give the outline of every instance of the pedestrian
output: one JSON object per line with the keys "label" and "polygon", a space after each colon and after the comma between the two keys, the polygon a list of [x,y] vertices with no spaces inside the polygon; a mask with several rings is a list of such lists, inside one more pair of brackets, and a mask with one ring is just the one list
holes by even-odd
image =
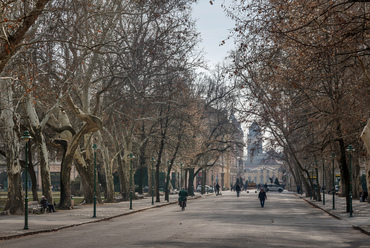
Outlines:
{"label": "pedestrian", "polygon": [[220,186],[217,182],[216,187],[216,195],[219,195],[220,193]]}
{"label": "pedestrian", "polygon": [[235,188],[235,189],[237,193],[237,197],[239,197],[241,189],[240,185],[238,183]]}
{"label": "pedestrian", "polygon": [[360,194],[360,202],[365,202],[366,201],[368,196],[368,192],[366,191],[362,191]]}
{"label": "pedestrian", "polygon": [[265,192],[263,188],[262,187],[259,193],[258,197],[260,201],[261,206],[263,209],[265,201],[267,198],[266,192]]}

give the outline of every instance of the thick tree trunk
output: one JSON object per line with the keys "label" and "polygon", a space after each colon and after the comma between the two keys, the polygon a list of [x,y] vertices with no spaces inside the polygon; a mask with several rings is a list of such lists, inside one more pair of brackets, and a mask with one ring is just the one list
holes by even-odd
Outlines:
{"label": "thick tree trunk", "polygon": [[[364,141],[367,151],[368,154],[370,154],[370,119],[369,119],[360,137]],[[369,160],[365,163],[366,165],[366,176],[367,188],[367,192],[370,192],[370,160]],[[370,204],[370,197],[368,197],[368,201]]]}
{"label": "thick tree trunk", "polygon": [[194,168],[189,168],[188,186],[188,193],[190,196],[194,196],[194,180],[195,176],[194,172]]}
{"label": "thick tree trunk", "polygon": [[[65,146],[64,148],[65,154],[63,157],[61,169],[61,191],[60,208],[71,208],[71,196],[70,179],[71,165],[77,150],[81,141],[85,134],[92,132],[99,131],[102,127],[102,123],[100,119],[94,116],[87,114],[83,112],[76,106],[74,104],[70,96],[65,97],[69,106],[76,116],[86,123],[82,127],[77,133],[76,132],[73,136],[70,134],[67,135],[68,140],[64,140]],[[64,122],[68,123],[69,121],[67,116],[60,118]],[[55,142],[61,143],[63,140],[60,140]],[[84,182],[84,186],[86,185]]]}
{"label": "thick tree trunk", "polygon": [[61,173],[60,177],[61,189],[59,208],[64,209],[69,209],[72,207],[71,200],[70,171],[71,173],[71,162],[67,162],[73,160],[70,158],[64,157],[61,164]]}
{"label": "thick tree trunk", "polygon": [[160,168],[160,164],[158,161],[156,165],[155,180],[155,188],[156,202],[160,202],[159,186],[159,176]]}
{"label": "thick tree trunk", "polygon": [[349,194],[350,188],[349,175],[349,167],[347,163],[346,155],[346,151],[343,139],[339,139],[340,155],[340,161],[339,166],[341,173],[342,193],[346,198],[346,204],[347,212],[350,212],[350,198]]}
{"label": "thick tree trunk", "polygon": [[4,134],[4,142],[6,158],[7,167],[8,185],[8,198],[5,207],[4,211],[9,211],[10,214],[23,214],[24,208],[22,193],[22,187],[21,168],[19,160],[19,139],[20,133],[19,126],[19,116],[15,112],[13,105],[13,95],[11,83],[4,80],[0,80],[0,104],[3,108],[1,112],[0,119],[2,123],[2,131]]}
{"label": "thick tree trunk", "polygon": [[[75,153],[74,160],[74,165],[75,165],[78,172],[81,177],[81,181],[83,186],[82,189],[83,189],[84,201],[89,204],[93,203],[94,189],[94,179],[93,181],[94,165],[89,161],[85,160],[82,156],[80,152],[81,148],[78,146]],[[100,203],[101,201],[99,197],[98,196],[97,198]]]}
{"label": "thick tree trunk", "polygon": [[168,201],[169,201],[170,186],[170,184],[172,189],[172,187],[170,177],[171,172],[172,168],[172,162],[168,165],[166,178],[165,195],[165,200]]}
{"label": "thick tree trunk", "polygon": [[318,168],[317,165],[315,169],[316,177],[316,183],[317,181],[316,186],[315,192],[316,198],[314,198],[318,201],[321,201],[321,195],[320,190],[321,188],[319,178]]}
{"label": "thick tree trunk", "polygon": [[32,146],[30,144],[28,151],[28,162],[29,160],[28,172],[30,176],[32,184],[31,189],[32,189],[32,193],[33,201],[39,201],[38,197],[37,186],[37,179],[33,164],[33,158],[32,154],[33,154],[32,150]]}
{"label": "thick tree trunk", "polygon": [[123,170],[124,167],[123,162],[124,164],[122,156],[119,153],[118,158],[118,166],[117,170],[119,178],[120,188],[120,192],[122,196],[122,199],[125,200],[127,199],[126,190],[127,192],[126,187],[125,180]]}
{"label": "thick tree trunk", "polygon": [[28,92],[27,97],[26,105],[27,115],[29,117],[31,128],[34,138],[34,140],[38,149],[39,155],[39,160],[41,176],[41,182],[43,195],[47,198],[48,202],[53,202],[52,194],[51,189],[51,184],[50,171],[48,159],[48,152],[44,136],[42,132],[42,127],[34,106],[34,100],[30,92],[29,94]]}
{"label": "thick tree trunk", "polygon": [[108,151],[107,147],[103,145],[103,140],[101,134],[101,132],[98,132],[99,143],[100,145],[100,149],[102,156],[104,165],[103,169],[106,183],[105,190],[106,190],[105,195],[105,202],[115,202],[113,172],[113,164],[117,155],[110,159],[109,151]]}

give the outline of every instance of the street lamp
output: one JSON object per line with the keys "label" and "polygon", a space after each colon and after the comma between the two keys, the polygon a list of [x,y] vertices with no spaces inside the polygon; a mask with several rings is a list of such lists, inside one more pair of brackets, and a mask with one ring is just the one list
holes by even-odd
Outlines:
{"label": "street lamp", "polygon": [[26,142],[25,149],[25,222],[24,229],[29,229],[28,224],[28,192],[27,194],[28,188],[28,141],[33,138],[29,135],[29,131],[25,131],[22,137],[21,138]]}
{"label": "street lamp", "polygon": [[335,190],[336,192],[335,185],[335,170],[334,163],[335,153],[333,152],[331,156],[332,157],[333,169],[332,168],[333,174],[333,192],[332,190],[333,198],[333,206],[332,208],[334,211],[335,207]]}
{"label": "street lamp", "polygon": [[152,165],[152,187],[151,191],[152,199],[152,205],[154,205],[154,164],[155,160],[153,156],[151,159]]}
{"label": "street lamp", "polygon": [[323,205],[325,205],[325,160],[323,157],[322,161],[323,159]]}
{"label": "street lamp", "polygon": [[180,186],[182,190],[183,188],[183,174],[182,173],[183,169],[183,165],[184,164],[180,163],[181,171],[181,179]]}
{"label": "street lamp", "polygon": [[132,153],[131,152],[128,156],[130,159],[130,208],[128,209],[132,209],[132,197],[133,193],[132,188],[132,173],[133,167],[132,160],[134,157]]}
{"label": "street lamp", "polygon": [[316,201],[319,201],[319,196],[320,192],[319,185],[318,170],[318,162],[316,159],[315,164],[316,180]]}
{"label": "street lamp", "polygon": [[165,197],[167,200],[167,202],[169,202],[169,184],[171,183],[170,178],[170,172],[169,170],[170,162],[168,159],[167,164],[167,174],[165,178],[165,183],[166,187],[168,184],[168,187],[165,188]]}
{"label": "street lamp", "polygon": [[93,218],[96,218],[96,153],[97,145],[95,144],[93,144],[93,147],[92,147],[94,151],[94,188],[93,205],[94,205],[93,210]]}
{"label": "street lamp", "polygon": [[349,198],[350,198],[349,201],[350,213],[349,217],[350,217],[354,216],[352,214],[352,167],[351,163],[352,157],[352,153],[354,150],[352,146],[353,145],[349,145],[347,149],[347,150],[350,154],[349,161],[350,169],[349,167],[350,171],[350,177],[349,179],[350,183],[349,187],[350,185]]}
{"label": "street lamp", "polygon": [[311,169],[311,173],[310,177],[312,184],[310,198],[311,201],[313,197],[313,189],[314,191],[313,186],[314,188],[313,181],[313,169]]}

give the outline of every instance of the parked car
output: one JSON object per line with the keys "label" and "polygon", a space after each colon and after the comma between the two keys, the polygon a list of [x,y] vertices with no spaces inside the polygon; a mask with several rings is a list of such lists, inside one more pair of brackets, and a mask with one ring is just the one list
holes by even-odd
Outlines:
{"label": "parked car", "polygon": [[[207,185],[205,185],[205,192],[208,193],[206,192],[211,193],[213,193],[214,190],[213,187],[211,187]],[[201,192],[202,186],[203,185],[198,185],[196,190],[197,192]]]}
{"label": "parked car", "polygon": [[284,190],[283,188],[275,184],[268,184],[266,188],[267,193],[269,191],[278,191],[280,193]]}

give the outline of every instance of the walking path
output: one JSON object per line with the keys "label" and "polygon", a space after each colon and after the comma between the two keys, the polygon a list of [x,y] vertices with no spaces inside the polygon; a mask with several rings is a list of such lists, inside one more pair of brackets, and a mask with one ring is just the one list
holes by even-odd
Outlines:
{"label": "walking path", "polygon": [[[69,227],[82,225],[88,223],[98,222],[121,216],[139,212],[152,208],[165,206],[171,204],[177,204],[178,195],[170,195],[170,199],[169,202],[165,201],[163,196],[161,196],[161,202],[156,202],[154,197],[154,205],[152,205],[152,197],[147,197],[132,201],[132,209],[130,209],[130,202],[128,201],[113,203],[97,204],[96,211],[96,217],[93,218],[93,204],[74,206],[73,210],[58,210],[55,212],[40,214],[32,213],[28,214],[28,229],[24,230],[25,222],[25,215],[0,215],[0,241],[40,233],[57,231]],[[195,197],[189,197],[188,200],[192,200],[201,197],[199,193],[195,193]]]}
{"label": "walking path", "polygon": [[353,213],[351,218],[350,214],[346,212],[346,201],[345,197],[341,197],[335,196],[334,203],[334,210],[333,207],[333,196],[331,195],[325,194],[325,206],[324,204],[323,197],[321,197],[322,201],[317,201],[308,197],[303,196],[305,195],[297,195],[297,196],[303,199],[310,204],[321,209],[326,212],[330,215],[338,219],[346,221],[352,225],[354,229],[357,229],[370,236],[370,203],[364,202],[360,202],[359,200],[353,199],[352,204]]}
{"label": "walking path", "polygon": [[[107,220],[116,217],[135,213],[156,207],[160,207],[172,204],[177,204],[177,195],[170,195],[170,202],[164,201],[164,197],[161,197],[161,202],[155,202],[152,206],[152,198],[150,197],[133,201],[132,206],[133,209],[129,209],[130,202],[109,203],[101,204],[97,204],[96,213],[96,218],[93,218],[93,205],[78,205],[72,210],[59,210],[55,213],[37,214],[28,214],[28,230],[24,230],[25,217],[17,215],[0,215],[0,241],[40,233],[57,231],[69,227]],[[335,208],[333,211],[332,196],[326,195],[325,203],[316,201],[302,195],[296,195],[310,204],[321,209],[336,218],[349,222],[355,228],[370,236],[370,204],[365,202],[353,201],[353,217],[349,217],[349,213],[346,213],[345,197],[335,197]],[[202,196],[198,193],[193,197],[189,197],[189,200],[193,200]],[[203,196],[214,196],[214,194],[207,194]]]}

